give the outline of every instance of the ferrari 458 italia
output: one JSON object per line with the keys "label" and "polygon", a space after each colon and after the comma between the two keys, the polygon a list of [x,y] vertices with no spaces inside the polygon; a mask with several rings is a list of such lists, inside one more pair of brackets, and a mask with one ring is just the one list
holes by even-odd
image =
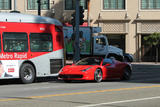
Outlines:
{"label": "ferrari 458 italia", "polygon": [[59,72],[59,78],[65,81],[66,82],[71,82],[73,80],[93,80],[97,82],[102,82],[100,81],[105,80],[111,78],[120,78],[122,80],[129,80],[131,76],[132,72],[132,68],[130,64],[126,62],[121,62],[111,58],[103,58],[105,59],[98,57],[88,57],[81,60],[76,63],[71,65],[67,65],[62,68]]}

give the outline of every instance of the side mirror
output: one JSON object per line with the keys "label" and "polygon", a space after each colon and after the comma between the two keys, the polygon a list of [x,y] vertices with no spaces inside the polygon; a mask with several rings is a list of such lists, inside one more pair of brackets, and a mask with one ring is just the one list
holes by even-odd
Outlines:
{"label": "side mirror", "polygon": [[103,63],[103,65],[108,66],[112,65],[109,63]]}
{"label": "side mirror", "polygon": [[110,66],[112,64],[108,63],[106,64],[104,65],[106,66]]}

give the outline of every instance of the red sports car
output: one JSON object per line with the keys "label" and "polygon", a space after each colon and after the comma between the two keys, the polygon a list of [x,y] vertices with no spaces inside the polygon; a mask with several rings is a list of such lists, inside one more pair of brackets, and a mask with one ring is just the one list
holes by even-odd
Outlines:
{"label": "red sports car", "polygon": [[59,72],[59,78],[65,81],[66,82],[71,82],[73,80],[93,80],[97,82],[101,82],[103,80],[110,78],[120,78],[122,80],[129,80],[131,76],[132,72],[132,68],[130,64],[126,62],[121,62],[111,58],[105,58],[105,59],[97,57],[89,57],[81,60],[76,63],[71,65],[67,65],[62,68]]}

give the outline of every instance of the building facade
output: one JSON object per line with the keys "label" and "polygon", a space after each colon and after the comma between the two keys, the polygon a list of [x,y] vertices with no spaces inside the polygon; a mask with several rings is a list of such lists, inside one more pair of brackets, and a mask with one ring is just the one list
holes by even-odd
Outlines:
{"label": "building facade", "polygon": [[[84,18],[86,22],[87,22],[89,18],[90,26],[99,27],[103,28],[101,34],[103,34],[107,36],[110,44],[123,49],[125,51],[124,52],[133,54],[135,58],[135,61],[154,61],[155,59],[155,48],[147,45],[143,38],[155,32],[160,32],[160,0],[90,0],[90,4],[89,6],[87,0],[80,0],[80,5],[84,7],[85,11],[85,18]],[[71,15],[74,11],[75,6],[74,4],[75,0],[41,0],[41,14],[44,16],[54,17],[58,19],[63,22],[67,22],[71,19]],[[37,0],[0,0],[0,11],[3,12],[8,12],[12,10],[17,10],[21,12],[21,13],[34,14],[38,15],[37,8],[38,10]],[[159,57],[159,62],[160,60],[160,55]],[[160,54],[160,50],[159,48],[159,52]]]}

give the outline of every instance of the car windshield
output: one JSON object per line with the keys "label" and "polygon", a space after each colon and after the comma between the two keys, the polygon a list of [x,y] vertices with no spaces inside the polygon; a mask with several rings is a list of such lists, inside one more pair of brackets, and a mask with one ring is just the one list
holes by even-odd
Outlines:
{"label": "car windshield", "polygon": [[76,63],[76,65],[100,65],[100,64],[102,60],[101,58],[87,58],[83,59]]}

